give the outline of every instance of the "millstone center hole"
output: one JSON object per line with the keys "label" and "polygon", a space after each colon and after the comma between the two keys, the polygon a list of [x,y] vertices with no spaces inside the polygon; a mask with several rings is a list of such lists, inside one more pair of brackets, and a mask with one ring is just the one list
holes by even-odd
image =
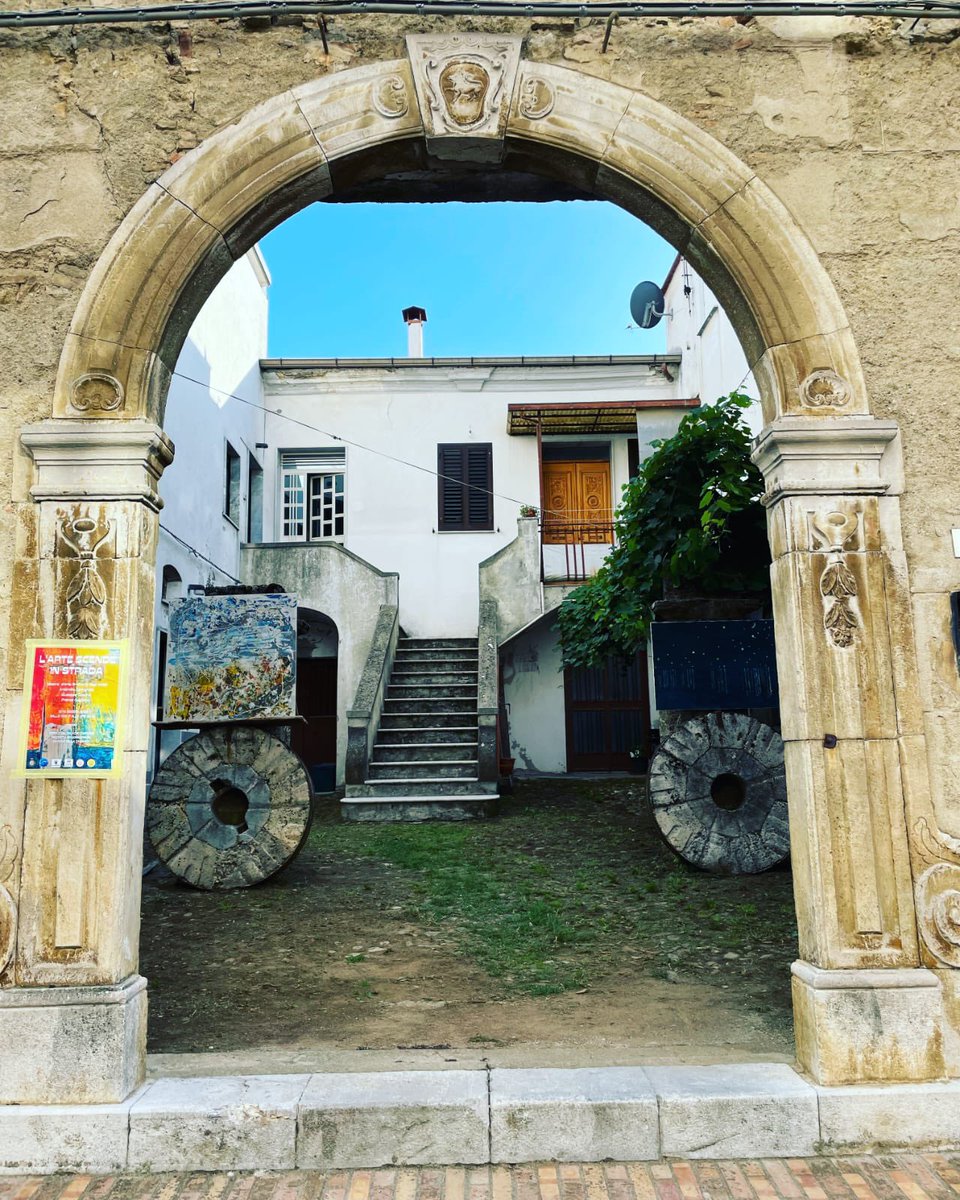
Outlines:
{"label": "millstone center hole", "polygon": [[746,799],[746,785],[744,780],[738,775],[731,773],[724,773],[717,776],[711,784],[711,797],[717,806],[727,811],[734,811],[740,808]]}
{"label": "millstone center hole", "polygon": [[215,817],[223,824],[235,827],[238,833],[244,833],[247,829],[246,815],[249,807],[249,801],[246,794],[228,781],[220,780],[212,780],[210,786],[215,792],[210,804]]}

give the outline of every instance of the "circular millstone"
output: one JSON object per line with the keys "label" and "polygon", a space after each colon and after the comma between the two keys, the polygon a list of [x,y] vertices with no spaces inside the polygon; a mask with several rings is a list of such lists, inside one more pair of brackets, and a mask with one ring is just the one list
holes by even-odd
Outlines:
{"label": "circular millstone", "polygon": [[157,773],[149,793],[145,822],[158,857],[173,873],[195,887],[206,890],[240,888],[258,884],[277,872],[294,858],[305,841],[312,817],[312,791],[308,774],[298,756],[275,737],[255,728],[223,725],[196,735],[173,751]]}
{"label": "circular millstone", "polygon": [[749,874],[764,871],[783,861],[790,852],[782,737],[772,728],[748,716],[732,713],[713,713],[688,721],[662,744],[653,761],[650,774],[650,795],[655,818],[665,840],[680,856],[701,869],[722,874]]}

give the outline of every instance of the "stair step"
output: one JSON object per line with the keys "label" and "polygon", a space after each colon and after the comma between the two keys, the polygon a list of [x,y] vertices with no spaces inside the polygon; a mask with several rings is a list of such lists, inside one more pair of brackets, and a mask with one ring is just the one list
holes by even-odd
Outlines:
{"label": "stair step", "polygon": [[361,804],[362,819],[403,819],[397,816],[372,816],[381,804],[399,814],[411,800],[420,807],[418,819],[425,819],[430,805],[459,804],[486,806],[496,794],[496,784],[478,781],[479,732],[477,708],[479,655],[477,638],[402,638],[398,643],[366,782],[347,787],[347,800]]}
{"label": "stair step", "polygon": [[401,666],[406,669],[416,666],[426,669],[433,669],[439,666],[462,666],[466,669],[474,669],[478,661],[478,651],[450,649],[430,651],[407,650],[397,649],[394,661],[396,666]]}
{"label": "stair step", "polygon": [[412,671],[405,668],[398,670],[396,665],[390,679],[390,686],[399,685],[410,686],[455,684],[460,685],[469,685],[476,688],[478,680],[478,671],[449,669],[445,670],[420,670]]}
{"label": "stair step", "polygon": [[446,697],[452,699],[471,699],[476,700],[477,692],[477,683],[469,684],[452,683],[444,684],[399,684],[391,682],[388,686],[387,699],[436,699]]}
{"label": "stair step", "polygon": [[415,794],[399,798],[380,797],[370,798],[346,796],[341,802],[341,816],[348,822],[379,822],[383,823],[439,821],[457,821],[490,817],[495,813],[497,805],[496,796],[485,792],[479,794],[459,796],[443,796]]}
{"label": "stair step", "polygon": [[422,747],[455,744],[476,745],[478,738],[477,724],[471,727],[464,725],[449,727],[425,726],[418,727],[386,728],[381,724],[376,743],[379,748],[397,748],[404,745],[418,746]]}
{"label": "stair step", "polygon": [[386,797],[407,797],[411,795],[426,796],[475,796],[485,793],[490,796],[496,794],[496,784],[479,781],[475,776],[470,778],[435,778],[423,777],[412,780],[387,779],[383,780],[368,779],[364,784],[350,786],[347,791],[348,798],[367,797],[375,798]]}
{"label": "stair step", "polygon": [[384,780],[411,781],[461,779],[477,779],[478,766],[476,758],[459,761],[391,762],[371,762],[368,767],[369,773],[368,782],[378,782]]}
{"label": "stair step", "polygon": [[373,752],[373,762],[414,762],[458,760],[462,761],[469,759],[476,762],[478,742],[475,736],[474,741],[455,741],[439,742],[435,741],[419,742],[383,743],[378,739]]}
{"label": "stair step", "polygon": [[427,639],[401,638],[398,642],[398,649],[420,649],[429,650],[452,649],[472,649],[476,653],[478,645],[478,638],[451,638]]}
{"label": "stair step", "polygon": [[392,715],[400,713],[409,713],[459,715],[464,716],[470,714],[475,720],[477,715],[477,700],[475,690],[472,698],[461,698],[439,697],[432,699],[421,697],[388,697],[384,702],[384,713]]}
{"label": "stair step", "polygon": [[404,711],[391,712],[387,709],[382,716],[378,733],[419,733],[430,729],[435,732],[469,730],[472,735],[476,737],[478,724],[476,711],[471,712],[442,712]]}

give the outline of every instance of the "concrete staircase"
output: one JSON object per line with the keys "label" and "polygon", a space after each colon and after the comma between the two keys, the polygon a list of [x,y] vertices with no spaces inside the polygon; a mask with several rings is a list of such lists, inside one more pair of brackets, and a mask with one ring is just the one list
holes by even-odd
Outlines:
{"label": "concrete staircase", "polygon": [[411,821],[431,819],[460,820],[491,814],[496,800],[496,784],[478,779],[478,639],[399,639],[365,783],[347,786],[343,814],[352,820]]}

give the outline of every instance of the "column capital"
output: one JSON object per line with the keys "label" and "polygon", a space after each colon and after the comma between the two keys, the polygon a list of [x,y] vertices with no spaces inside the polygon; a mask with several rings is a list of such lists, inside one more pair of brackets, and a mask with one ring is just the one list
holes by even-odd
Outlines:
{"label": "column capital", "polygon": [[817,495],[896,495],[903,491],[899,449],[899,427],[895,421],[879,419],[866,415],[840,417],[780,417],[765,428],[756,441],[752,458],[764,476],[766,491],[761,501],[768,507],[790,496]]}
{"label": "column capital", "polygon": [[50,419],[21,429],[21,442],[33,458],[37,475],[29,492],[34,500],[138,501],[157,511],[163,506],[156,486],[164,469],[173,461],[174,445],[158,425],[143,420],[84,420]]}

